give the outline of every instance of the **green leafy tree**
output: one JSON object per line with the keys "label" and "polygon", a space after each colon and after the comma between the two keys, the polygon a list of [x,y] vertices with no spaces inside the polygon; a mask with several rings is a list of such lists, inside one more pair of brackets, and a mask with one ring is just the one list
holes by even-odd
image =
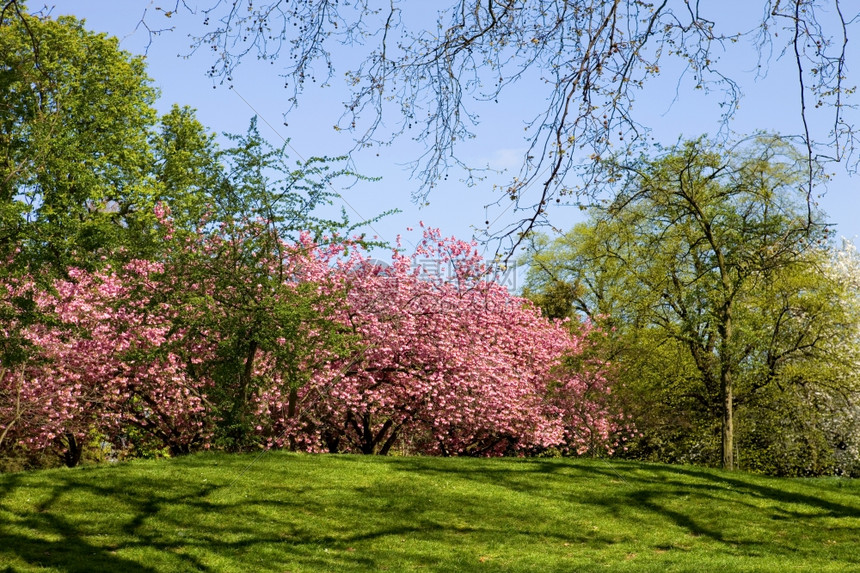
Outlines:
{"label": "green leafy tree", "polygon": [[[0,10],[0,185],[0,282],[26,275],[48,289],[57,275],[69,278],[69,267],[96,268],[141,257],[166,266],[174,276],[165,278],[165,290],[146,304],[167,304],[189,310],[174,326],[199,335],[217,331],[220,356],[217,378],[225,424],[247,425],[249,400],[261,355],[273,361],[293,392],[302,382],[310,355],[323,356],[324,341],[339,345],[338,333],[327,327],[325,307],[311,284],[295,286],[285,245],[296,244],[305,230],[312,240],[339,242],[354,231],[343,211],[332,208],[336,182],[355,175],[340,166],[343,158],[315,157],[305,161],[290,161],[283,147],[273,147],[260,135],[254,118],[246,134],[226,136],[230,144],[222,149],[189,108],[176,106],[159,119],[153,106],[157,93],[147,76],[143,59],[119,50],[117,39],[89,32],[78,19],[30,16],[15,2],[5,2]],[[13,298],[0,287],[1,367],[16,365],[29,359],[18,330],[44,317],[34,316],[33,301],[17,294]],[[200,246],[198,250],[183,250],[176,245]],[[187,280],[187,289],[176,283],[177,279]],[[171,214],[167,226],[163,208]]]}
{"label": "green leafy tree", "polygon": [[[817,213],[809,211],[801,185],[804,168],[793,149],[773,138],[759,138],[753,145],[733,150],[720,149],[703,139],[684,143],[654,158],[644,156],[634,161],[608,160],[603,163],[607,178],[618,182],[617,196],[603,207],[592,210],[590,220],[549,245],[537,243],[530,256],[529,290],[545,298],[561,291],[570,296],[569,312],[585,313],[617,333],[607,351],[621,361],[627,377],[643,397],[655,398],[665,406],[657,417],[675,430],[669,441],[702,435],[691,426],[706,431],[710,422],[719,421],[721,464],[728,469],[735,466],[735,409],[743,405],[760,412],[767,392],[813,382],[811,370],[833,363],[832,344],[843,336],[850,323],[837,304],[844,292],[827,274],[826,230]],[[706,446],[699,445],[701,462],[709,458]]]}
{"label": "green leafy tree", "polygon": [[[336,182],[360,176],[340,166],[345,158],[313,157],[305,161],[290,161],[285,146],[273,147],[260,134],[254,117],[244,135],[226,135],[232,146],[218,149],[183,110],[173,109],[162,136],[181,169],[173,169],[169,154],[161,167],[165,193],[176,192],[180,213],[163,220],[165,235],[186,235],[196,249],[174,248],[165,253],[169,275],[194,288],[171,288],[172,303],[201,310],[189,314],[188,332],[193,336],[217,335],[218,359],[204,366],[216,384],[210,396],[220,424],[218,444],[231,448],[243,448],[254,444],[254,399],[260,387],[272,383],[264,378],[274,371],[283,383],[282,390],[288,401],[288,418],[296,414],[298,391],[315,371],[314,365],[350,347],[351,340],[332,319],[341,293],[329,285],[324,288],[325,276],[297,281],[296,244],[340,243],[361,225],[351,225],[344,211],[332,211]],[[215,157],[215,170],[207,160],[195,167],[194,159]],[[200,175],[211,182],[199,188]],[[172,141],[181,141],[176,150],[169,148]]]}
{"label": "green leafy tree", "polygon": [[61,270],[69,264],[88,265],[93,253],[133,243],[135,235],[146,227],[146,216],[151,217],[154,185],[149,171],[154,160],[149,138],[157,116],[152,106],[157,94],[146,74],[143,59],[119,50],[117,39],[87,31],[81,21],[66,16],[55,20],[24,15],[13,17],[6,11],[0,26],[0,232],[0,248],[7,252],[16,247],[26,248],[28,262],[41,261]]}

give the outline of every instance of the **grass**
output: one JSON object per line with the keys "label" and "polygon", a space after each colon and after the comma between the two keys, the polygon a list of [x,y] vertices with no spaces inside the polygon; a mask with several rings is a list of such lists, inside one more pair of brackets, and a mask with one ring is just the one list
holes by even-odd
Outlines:
{"label": "grass", "polygon": [[352,456],[317,456],[272,452],[259,456],[205,454],[163,461],[139,461],[117,465],[0,475],[0,571],[234,571],[248,573],[259,571],[540,571],[860,571],[860,482],[835,479],[789,480],[679,466],[571,459],[376,458]]}

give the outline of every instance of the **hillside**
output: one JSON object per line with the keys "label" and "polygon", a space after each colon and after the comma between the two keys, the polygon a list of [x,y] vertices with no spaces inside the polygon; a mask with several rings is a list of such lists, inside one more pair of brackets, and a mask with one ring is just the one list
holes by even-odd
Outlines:
{"label": "hillside", "polygon": [[106,466],[0,475],[0,571],[384,571],[860,571],[860,482],[839,479],[787,480],[687,467],[577,459],[492,459],[319,456],[269,452],[256,455],[205,454],[160,461],[142,461]]}

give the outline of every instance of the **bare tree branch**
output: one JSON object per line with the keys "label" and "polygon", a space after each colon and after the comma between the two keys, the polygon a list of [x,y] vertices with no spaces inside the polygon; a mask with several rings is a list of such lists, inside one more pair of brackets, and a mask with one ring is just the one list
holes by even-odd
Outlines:
{"label": "bare tree branch", "polygon": [[[739,23],[724,3],[681,0],[451,0],[431,5],[400,0],[212,0],[196,12],[182,0],[176,0],[170,10],[159,10],[165,18],[182,11],[202,18],[203,32],[192,31],[194,47],[214,55],[208,74],[217,81],[230,83],[235,70],[247,57],[270,61],[280,58],[290,110],[299,104],[307,84],[329,84],[342,77],[346,84],[345,109],[335,128],[353,133],[355,150],[390,145],[403,136],[425,144],[411,168],[420,185],[412,199],[422,201],[454,169],[464,171],[466,183],[474,184],[486,174],[487,166],[470,164],[462,158],[463,143],[476,136],[481,110],[527,84],[537,102],[544,102],[536,115],[520,117],[528,146],[518,172],[505,184],[496,186],[497,202],[522,214],[522,219],[485,237],[499,239],[503,249],[515,249],[530,230],[548,224],[547,211],[553,203],[576,203],[593,199],[603,184],[588,159],[633,149],[649,131],[633,106],[656,77],[667,69],[714,97],[721,107],[722,125],[716,128],[726,130],[742,95],[737,79],[718,60],[735,44],[752,44],[761,77],[774,57],[790,54],[796,69],[801,143],[806,148],[810,213],[816,174],[824,162],[845,160],[856,169],[857,131],[844,113],[855,106],[846,76],[849,34],[860,20],[860,13],[847,13],[844,0],[761,0],[762,12],[756,24]],[[161,28],[145,24],[151,35]]]}

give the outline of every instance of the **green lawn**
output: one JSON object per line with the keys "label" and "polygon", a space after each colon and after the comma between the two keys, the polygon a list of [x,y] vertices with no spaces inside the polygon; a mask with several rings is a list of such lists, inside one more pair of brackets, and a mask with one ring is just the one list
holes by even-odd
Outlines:
{"label": "green lawn", "polygon": [[107,466],[0,475],[0,571],[240,571],[445,571],[860,571],[860,482],[836,479],[788,480],[678,466],[565,459],[490,459],[317,456],[271,452],[261,455],[204,454],[164,461],[143,461]]}

